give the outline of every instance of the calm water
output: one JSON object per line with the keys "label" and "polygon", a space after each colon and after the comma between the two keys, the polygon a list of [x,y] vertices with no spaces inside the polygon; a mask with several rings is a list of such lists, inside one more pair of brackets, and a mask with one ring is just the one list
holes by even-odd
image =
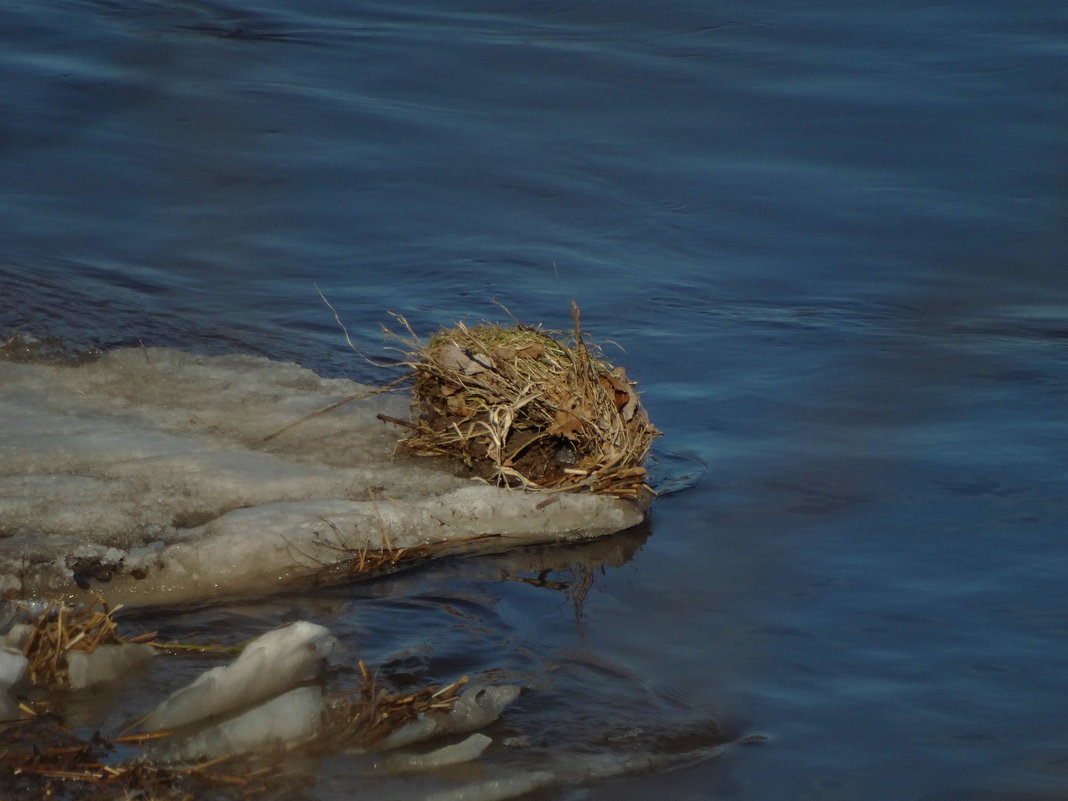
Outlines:
{"label": "calm water", "polygon": [[[334,2],[7,2],[0,1],[0,326],[102,347],[135,343],[257,353],[364,380],[382,379],[350,353],[312,284],[318,282],[362,345],[382,353],[378,325],[403,312],[421,332],[460,319],[500,318],[494,297],[525,321],[566,328],[569,299],[580,302],[588,329],[640,380],[676,476],[698,460],[708,467],[691,489],[658,500],[646,528],[594,547],[463,561],[325,593],[151,619],[166,635],[204,629],[239,640],[297,615],[325,622],[365,659],[418,682],[497,670],[532,687],[499,730],[527,747],[500,748],[486,758],[521,763],[578,747],[671,751],[689,743],[761,732],[770,739],[692,767],[547,795],[553,799],[1060,799],[1068,795],[1068,419],[1068,7],[1060,0],[817,2]],[[341,760],[318,767],[317,798],[349,798],[362,786]],[[543,568],[569,592],[529,583]],[[595,579],[576,615],[576,587]]]}

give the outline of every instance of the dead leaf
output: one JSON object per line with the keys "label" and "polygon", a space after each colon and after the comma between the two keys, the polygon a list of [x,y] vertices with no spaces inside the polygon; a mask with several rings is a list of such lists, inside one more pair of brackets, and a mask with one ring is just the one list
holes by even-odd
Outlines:
{"label": "dead leaf", "polygon": [[583,420],[573,412],[563,409],[558,409],[556,413],[554,422],[546,429],[547,433],[553,436],[562,436],[569,439],[575,439],[575,435],[581,433],[583,429]]}
{"label": "dead leaf", "polygon": [[628,381],[623,373],[622,377],[612,374],[603,374],[599,376],[602,386],[613,396],[616,408],[624,420],[629,422],[633,417],[638,405],[638,394],[633,390],[634,385]]}
{"label": "dead leaf", "polygon": [[521,348],[516,351],[517,355],[532,359],[537,358],[545,354],[545,349],[541,344],[535,342]]}

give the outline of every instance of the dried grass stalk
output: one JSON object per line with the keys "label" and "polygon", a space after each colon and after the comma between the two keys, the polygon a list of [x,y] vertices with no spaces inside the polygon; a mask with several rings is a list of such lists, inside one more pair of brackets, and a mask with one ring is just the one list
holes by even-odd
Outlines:
{"label": "dried grass stalk", "polygon": [[443,456],[460,460],[473,473],[501,485],[553,491],[581,490],[633,499],[649,491],[643,462],[659,432],[650,422],[633,383],[622,368],[610,365],[595,346],[588,345],[581,327],[578,306],[572,305],[574,329],[569,335],[554,335],[518,323],[513,327],[459,325],[435,334],[425,346],[413,335],[403,340],[409,349],[409,366],[414,370],[412,431],[399,447],[412,455]]}
{"label": "dried grass stalk", "polygon": [[459,692],[468,681],[466,676],[446,686],[433,685],[409,692],[393,693],[379,684],[361,660],[358,664],[363,684],[355,691],[356,697],[353,701],[342,700],[334,703],[327,711],[322,734],[319,738],[319,746],[327,746],[328,750],[369,748],[386,737],[418,719],[420,715],[451,710],[459,697]]}
{"label": "dried grass stalk", "polygon": [[[119,636],[113,616],[122,606],[109,609],[98,597],[99,610],[95,604],[79,609],[74,609],[58,601],[47,605],[29,620],[29,632],[22,646],[22,650],[27,659],[30,680],[34,685],[60,688],[69,686],[67,655],[74,651],[92,652],[104,643],[120,644],[131,641]],[[145,635],[132,641],[145,641]]]}

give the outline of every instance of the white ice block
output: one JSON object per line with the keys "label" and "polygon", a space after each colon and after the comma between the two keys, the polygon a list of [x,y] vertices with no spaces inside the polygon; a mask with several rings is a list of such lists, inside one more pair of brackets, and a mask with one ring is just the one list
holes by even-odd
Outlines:
{"label": "white ice block", "polygon": [[207,718],[234,712],[271,698],[319,675],[327,658],[336,644],[336,640],[325,627],[305,621],[298,621],[260,636],[248,644],[233,663],[210,669],[187,686],[176,691],[138,724],[145,731],[172,730]]}
{"label": "white ice block", "polygon": [[96,685],[119,680],[125,676],[146,666],[155,655],[155,650],[151,645],[135,643],[122,645],[110,644],[99,646],[91,652],[75,650],[68,652],[66,656],[70,688],[76,690],[83,689]]}
{"label": "white ice block", "polygon": [[320,730],[325,704],[321,689],[314,687],[302,687],[287,692],[236,716],[174,740],[164,742],[149,754],[150,760],[160,763],[189,762],[205,759],[271,749],[283,749],[297,745],[314,737]]}

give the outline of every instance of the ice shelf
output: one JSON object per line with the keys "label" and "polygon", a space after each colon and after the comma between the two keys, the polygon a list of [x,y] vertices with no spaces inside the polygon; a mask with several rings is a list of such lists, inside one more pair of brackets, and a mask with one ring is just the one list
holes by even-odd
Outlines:
{"label": "ice shelf", "polygon": [[428,461],[393,456],[399,429],[375,418],[377,413],[406,418],[408,397],[382,394],[352,402],[300,424],[268,442],[265,437],[310,413],[366,388],[345,379],[325,379],[298,365],[245,355],[201,356],[159,347],[115,350],[80,366],[0,361],[0,591],[19,597],[75,597],[93,591],[112,603],[157,604],[196,602],[227,595],[262,595],[307,580],[345,580],[361,553],[382,549],[481,549],[592,538],[639,524],[643,511],[628,501],[581,493],[544,494],[499,488],[455,476]]}

